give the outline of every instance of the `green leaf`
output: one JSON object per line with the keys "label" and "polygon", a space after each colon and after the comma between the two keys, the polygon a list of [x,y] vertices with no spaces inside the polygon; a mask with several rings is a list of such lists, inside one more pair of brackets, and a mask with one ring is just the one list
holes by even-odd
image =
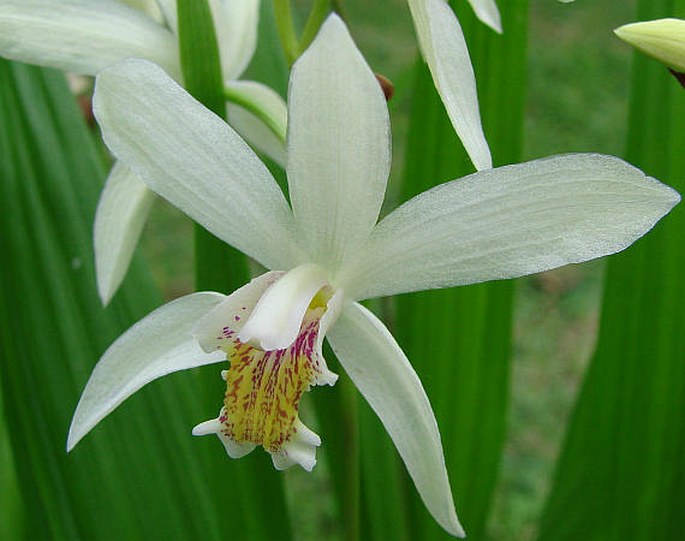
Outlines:
{"label": "green leaf", "polygon": [[217,400],[209,412],[197,398],[209,394],[188,372],[172,375],[147,386],[105,419],[70,455],[65,454],[66,435],[76,403],[95,362],[117,335],[161,302],[140,260],[135,260],[121,293],[105,311],[97,298],[91,241],[92,218],[104,175],[101,157],[60,74],[0,60],[0,245],[4,259],[0,274],[0,379],[6,422],[24,510],[26,539],[268,539],[290,539],[289,530],[276,493],[273,520],[263,521],[258,502],[263,502],[261,467],[271,467],[266,456],[256,456],[249,462],[258,473],[245,479],[249,465],[236,474],[217,441],[190,437],[191,426],[216,414],[223,391],[217,367],[211,367]]}
{"label": "green leaf", "polygon": [[211,11],[207,0],[177,0],[178,33],[180,56],[185,89],[206,107],[222,118],[226,117],[226,107],[224,97],[224,88],[219,50]]}
{"label": "green leaf", "polygon": [[[206,107],[222,118],[226,120],[226,106],[219,50],[211,11],[207,0],[177,0],[179,44],[182,70],[186,90]],[[246,259],[242,254],[199,226],[195,226],[195,255],[196,289],[201,290],[210,290],[228,293],[240,287],[250,279]]]}
{"label": "green leaf", "polygon": [[[407,295],[397,299],[396,336],[419,374],[434,408],[443,440],[447,465],[460,519],[470,539],[482,540],[498,469],[504,438],[508,394],[513,282],[496,282],[460,288]],[[500,4],[505,33],[498,35],[478,21],[464,1],[453,3],[465,33],[476,73],[485,132],[497,164],[511,163],[520,160],[524,97],[527,26],[527,0]],[[402,201],[436,184],[471,173],[473,169],[448,119],[425,66],[420,63],[411,114]],[[410,487],[407,495],[411,512],[411,539],[449,539],[427,512],[408,478],[392,482]],[[380,431],[376,429],[376,439],[362,438],[362,459],[385,465],[364,483],[387,483],[387,470],[399,462],[393,449],[379,450]],[[387,513],[381,524],[391,524],[390,517],[402,514],[399,500],[393,509],[376,505],[368,512],[371,518]],[[364,446],[375,446],[373,453],[366,453]]]}
{"label": "green leaf", "polygon": [[[675,540],[685,538],[685,524],[682,513],[685,496],[685,429],[681,420],[685,407],[685,335],[681,327],[685,317],[685,250],[681,239],[685,224],[685,210],[682,203],[643,239],[625,253],[609,258],[598,343],[579,396],[556,470],[556,477],[543,515],[539,539],[546,541],[576,540],[601,541]],[[685,185],[685,92],[660,64],[636,53],[633,72],[627,160],[684,193]],[[681,0],[640,0],[636,20],[685,16],[685,3]]]}
{"label": "green leaf", "polygon": [[[0,539],[12,540],[23,538],[24,523],[25,519],[23,509],[10,442],[10,435],[6,425],[3,405],[0,399],[0,485],[2,489],[0,493]],[[0,385],[0,396],[3,388]]]}

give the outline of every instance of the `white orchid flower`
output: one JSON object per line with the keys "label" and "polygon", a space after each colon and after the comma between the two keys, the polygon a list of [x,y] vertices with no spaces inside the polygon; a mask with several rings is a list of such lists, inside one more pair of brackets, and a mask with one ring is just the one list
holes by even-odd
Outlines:
{"label": "white orchid flower", "polygon": [[[102,69],[126,58],[141,58],[155,62],[177,81],[182,81],[176,26],[176,0],[158,0],[156,7],[150,0],[126,0],[140,10],[115,0],[0,0],[0,55],[12,59],[86,75],[95,75]],[[242,107],[228,103],[228,114],[231,125],[256,148],[283,165],[285,161],[285,146],[273,130],[285,134],[287,108],[282,98],[270,88],[257,82],[239,80],[255,52],[260,0],[210,0],[216,30],[226,90],[240,103],[250,103],[268,118],[270,128],[262,121]],[[155,196],[125,163],[117,163],[110,172],[96,211],[94,237],[98,290],[104,305],[109,302],[124,278]],[[152,18],[154,14],[163,15],[159,21]]]}
{"label": "white orchid flower", "polygon": [[299,400],[312,385],[334,385],[337,376],[328,369],[320,349],[325,335],[346,372],[378,415],[397,448],[427,508],[442,527],[453,535],[464,535],[453,504],[437,423],[422,385],[406,357],[384,324],[358,301],[367,298],[520,276],[620,251],[646,232],[680,200],[676,192],[615,157],[595,155],[567,155],[484,171],[435,187],[402,205],[377,224],[390,166],[390,133],[388,111],[380,86],[337,15],[328,18],[314,42],[295,64],[290,79],[287,170],[291,206],[264,165],[231,128],[196,101],[154,64],[132,59],[101,72],[96,81],[95,110],[110,150],[133,168],[149,186],[217,236],[271,269],[228,296],[207,291],[182,297],[154,311],[117,339],[97,364],[77,406],[68,438],[69,450],[122,401],[150,381],[173,371],[229,360],[226,394],[218,418],[196,425],[193,434],[217,434],[231,457],[240,457],[261,444],[279,470],[297,464],[310,471],[321,439],[298,419]]}

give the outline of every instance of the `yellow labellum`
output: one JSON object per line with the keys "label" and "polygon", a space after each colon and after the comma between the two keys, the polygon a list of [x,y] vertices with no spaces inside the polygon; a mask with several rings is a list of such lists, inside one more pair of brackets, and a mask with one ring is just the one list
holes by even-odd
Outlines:
{"label": "yellow labellum", "polygon": [[266,351],[238,339],[234,331],[224,326],[223,335],[229,342],[224,348],[230,362],[230,368],[226,375],[227,389],[224,400],[224,409],[219,420],[223,426],[223,433],[237,443],[250,442],[262,446],[269,452],[278,451],[294,434],[300,399],[321,373],[316,346],[320,322],[330,295],[322,290],[315,297],[310,304],[296,339],[288,348]]}

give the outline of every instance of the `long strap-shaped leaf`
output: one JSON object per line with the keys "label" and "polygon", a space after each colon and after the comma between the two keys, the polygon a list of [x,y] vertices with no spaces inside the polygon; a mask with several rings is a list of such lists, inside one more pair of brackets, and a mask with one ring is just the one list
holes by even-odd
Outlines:
{"label": "long strap-shaped leaf", "polygon": [[[685,246],[683,242],[685,211],[682,204],[649,235],[624,254],[612,258],[608,264],[598,347],[587,373],[556,469],[556,478],[542,519],[540,540],[551,541],[584,539],[588,541],[635,541],[684,539],[685,465],[685,328]],[[682,192],[685,187],[685,92],[661,65],[638,54],[634,62],[627,159]],[[636,21],[685,15],[685,3],[681,0],[640,0]]]}
{"label": "long strap-shaped leaf", "polygon": [[[65,450],[66,434],[78,397],[98,357],[117,335],[159,303],[159,297],[139,261],[134,266],[121,295],[105,312],[96,296],[91,239],[93,212],[104,174],[98,152],[60,75],[3,61],[0,65],[0,245],[4,259],[0,272],[0,377],[6,419],[25,509],[27,539],[223,539],[243,535],[252,539],[290,539],[279,493],[272,494],[276,516],[272,521],[261,520],[258,512],[262,479],[257,474],[249,479],[210,443],[190,437],[191,426],[215,412],[205,410],[197,398],[207,391],[198,387],[189,373],[169,377],[140,392],[106,420],[68,456]],[[221,380],[216,375],[216,396],[222,397]]]}

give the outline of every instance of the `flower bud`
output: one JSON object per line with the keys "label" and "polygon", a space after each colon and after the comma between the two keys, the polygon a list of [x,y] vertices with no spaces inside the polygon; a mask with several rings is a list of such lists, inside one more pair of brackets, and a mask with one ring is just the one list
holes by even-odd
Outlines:
{"label": "flower bud", "polygon": [[615,34],[621,39],[637,48],[644,53],[660,61],[673,70],[681,73],[685,72],[685,20],[669,18],[629,24],[620,27],[614,30]]}

